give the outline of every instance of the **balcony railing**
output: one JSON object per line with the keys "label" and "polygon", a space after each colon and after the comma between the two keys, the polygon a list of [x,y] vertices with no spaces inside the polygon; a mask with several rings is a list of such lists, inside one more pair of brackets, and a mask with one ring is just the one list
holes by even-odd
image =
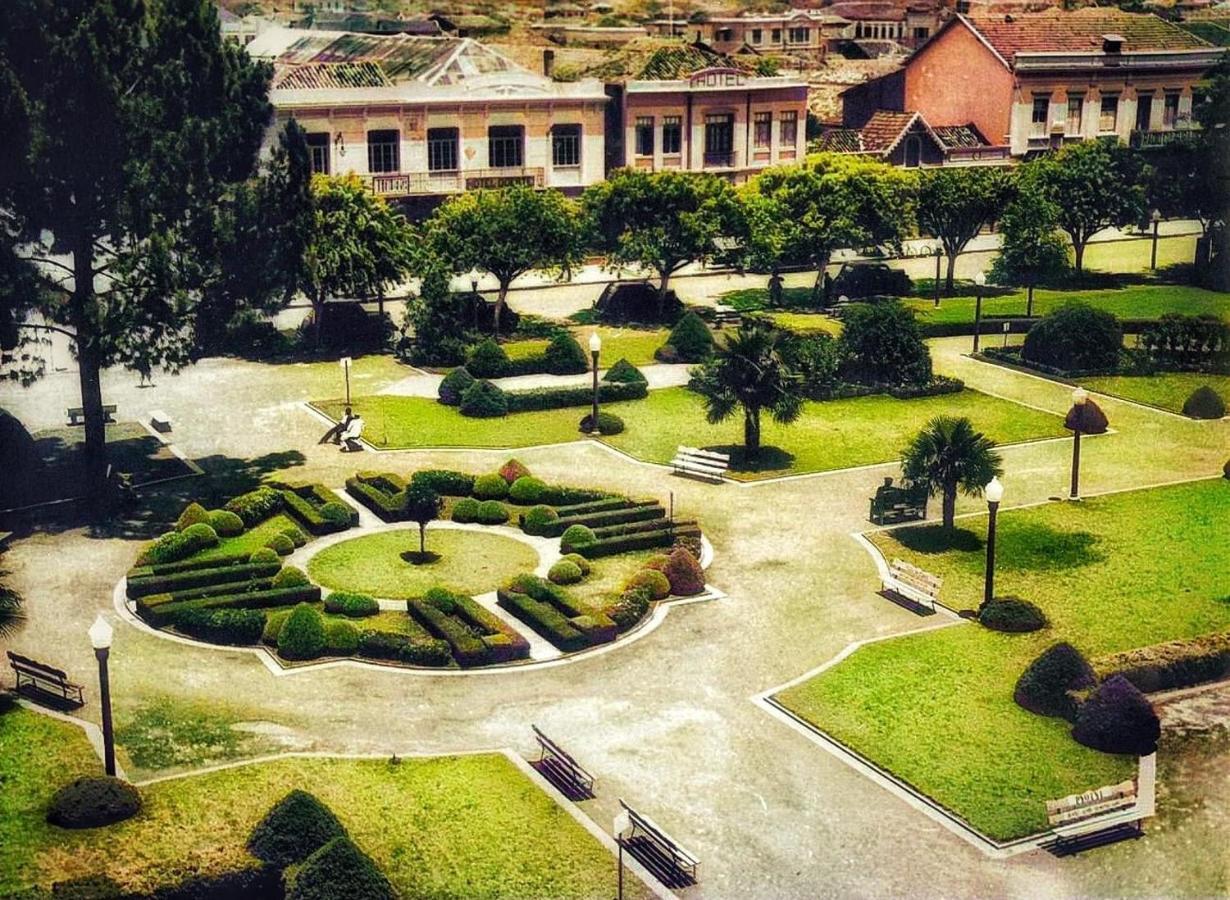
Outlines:
{"label": "balcony railing", "polygon": [[1130,137],[1130,146],[1136,149],[1151,149],[1162,148],[1179,144],[1185,144],[1193,142],[1199,133],[1199,129],[1191,128],[1176,129],[1155,131],[1149,130],[1133,130]]}
{"label": "balcony railing", "polygon": [[545,170],[540,167],[507,167],[478,169],[447,172],[443,171],[369,174],[364,177],[371,191],[379,196],[394,197],[456,193],[461,191],[522,185],[540,188],[545,184]]}

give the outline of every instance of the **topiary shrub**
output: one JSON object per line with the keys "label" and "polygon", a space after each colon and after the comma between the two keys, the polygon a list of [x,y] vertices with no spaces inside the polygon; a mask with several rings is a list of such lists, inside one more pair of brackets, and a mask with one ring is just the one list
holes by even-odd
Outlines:
{"label": "topiary shrub", "polygon": [[508,414],[508,401],[503,391],[497,386],[488,381],[479,381],[467,388],[463,394],[459,409],[462,414],[469,417],[488,418],[502,417]]}
{"label": "topiary shrub", "polygon": [[458,406],[465,391],[476,382],[476,378],[463,366],[452,369],[443,379],[438,388],[438,401],[445,405]]}
{"label": "topiary shrub", "polygon": [[192,525],[200,523],[209,524],[209,513],[200,503],[192,502],[183,510],[176,522],[176,530],[182,532]]}
{"label": "topiary shrub", "polygon": [[283,508],[284,498],[280,491],[266,485],[234,498],[225,505],[225,509],[238,514],[246,527],[250,527],[268,518]]}
{"label": "topiary shrub", "polygon": [[249,563],[255,565],[267,565],[278,562],[279,554],[272,548],[267,546],[256,549],[249,557]]}
{"label": "topiary shrub", "polygon": [[318,510],[320,516],[326,522],[340,530],[350,527],[353,521],[353,511],[349,506],[342,502],[334,500],[324,503]]}
{"label": "topiary shrub", "polygon": [[567,559],[560,559],[550,567],[547,578],[553,583],[560,585],[568,585],[580,582],[584,577],[579,567],[573,562]]}
{"label": "topiary shrub", "polygon": [[443,496],[467,497],[473,492],[474,476],[464,473],[447,470],[432,469],[415,471],[409,479],[409,485],[419,487],[425,487]]}
{"label": "topiary shrub", "polygon": [[651,569],[655,569],[659,571],[665,572],[669,562],[669,555],[665,554],[655,554],[644,563],[643,568]]}
{"label": "topiary shrub", "polygon": [[579,554],[573,553],[563,555],[562,559],[567,560],[575,564],[580,570],[583,576],[587,576],[591,574],[592,569],[592,565],[589,560]]}
{"label": "topiary shrub", "polygon": [[278,636],[278,651],[281,656],[289,660],[305,660],[317,658],[324,651],[325,645],[324,621],[320,613],[312,606],[306,603],[300,603],[289,615]]}
{"label": "topiary shrub", "polygon": [[523,476],[512,483],[508,492],[509,499],[516,503],[523,504],[536,504],[540,502],[547,490],[547,486],[543,481],[532,476]]}
{"label": "topiary shrub", "polygon": [[682,358],[676,348],[669,344],[665,344],[655,350],[654,355],[655,360],[661,363],[668,364],[677,364],[683,362]]}
{"label": "topiary shrub", "polygon": [[138,559],[138,565],[154,565],[174,562],[187,558],[202,548],[195,539],[186,533],[172,531],[161,536],[147,547]]}
{"label": "topiary shrub", "polygon": [[335,614],[340,614],[353,618],[371,616],[377,614],[380,608],[378,601],[368,595],[354,592],[336,591],[324,599],[324,611]]}
{"label": "topiary shrub", "polygon": [[1025,633],[1039,630],[1047,625],[1048,621],[1041,609],[1029,602],[1012,597],[1005,597],[995,599],[983,605],[979,613],[979,621],[983,626],[996,631],[1011,633]]}
{"label": "topiary shrub", "polygon": [[471,498],[463,498],[456,503],[452,510],[451,517],[453,521],[461,523],[473,523],[478,521],[478,517],[480,505],[478,500]]}
{"label": "topiary shrub", "polygon": [[1122,349],[1122,330],[1118,320],[1113,314],[1079,302],[1071,302],[1045,316],[1032,326],[1025,338],[1020,355],[1024,360],[1066,371],[1090,371],[1116,368]]}
{"label": "topiary shrub", "polygon": [[712,355],[714,348],[714,340],[711,331],[697,313],[690,311],[682,316],[671,330],[666,343],[674,348],[682,362],[702,362]]}
{"label": "topiary shrub", "polygon": [[651,602],[651,593],[648,587],[642,586],[628,589],[622,592],[617,601],[606,609],[606,613],[617,625],[622,631],[634,626],[644,617],[648,610]]}
{"label": "topiary shrub", "polygon": [[478,509],[477,520],[480,524],[489,525],[505,524],[509,519],[509,514],[507,508],[497,500],[489,500],[481,503]]}
{"label": "topiary shrub", "polygon": [[545,368],[548,373],[562,375],[586,373],[590,365],[584,351],[570,332],[560,332],[551,339],[543,354]]}
{"label": "topiary shrub", "polygon": [[108,776],[88,776],[79,778],[60,788],[52,797],[46,816],[48,822],[59,827],[74,829],[101,827],[123,821],[135,815],[141,809],[141,797],[136,788],[130,784],[117,778]]}
{"label": "topiary shrub", "polygon": [[346,834],[345,829],[330,809],[310,793],[297,789],[292,791],[275,804],[253,830],[247,842],[248,850],[259,860],[275,867],[283,868],[302,861],[330,841]]}
{"label": "topiary shrub", "polygon": [[704,573],[695,556],[683,547],[677,547],[669,556],[663,572],[669,582],[671,595],[686,596],[701,593],[705,588]]}
{"label": "topiary shrub", "polygon": [[473,491],[474,497],[480,500],[501,500],[508,496],[509,490],[509,483],[497,473],[493,473],[480,476],[475,479]]}
{"label": "topiary shrub", "polygon": [[307,858],[289,881],[286,900],[398,900],[398,894],[374,862],[346,837],[336,837]]}
{"label": "topiary shrub", "polygon": [[559,516],[555,509],[549,506],[539,505],[533,507],[522,516],[520,522],[522,529],[526,534],[536,536],[545,536],[551,529],[554,522],[558,521]]}
{"label": "topiary shrub", "polygon": [[286,533],[279,533],[271,537],[266,543],[265,547],[272,550],[279,556],[286,556],[294,552],[295,546],[293,541]]}
{"label": "topiary shrub", "polygon": [[348,656],[355,654],[359,646],[359,633],[355,626],[348,622],[340,620],[330,620],[325,622],[325,650],[329,655]]}
{"label": "topiary shrub", "polygon": [[568,527],[561,537],[561,547],[565,553],[570,553],[582,547],[587,546],[595,542],[596,538],[593,531],[589,527],[579,524],[575,524]]}
{"label": "topiary shrub", "polygon": [[603,381],[618,383],[647,383],[647,379],[640,370],[625,358],[620,358],[603,376]]}
{"label": "topiary shrub", "polygon": [[284,625],[292,610],[288,609],[279,609],[268,614],[260,638],[261,642],[269,646],[276,647],[279,636]]}
{"label": "topiary shrub", "polygon": [[198,549],[210,548],[216,546],[219,542],[218,534],[207,524],[202,521],[187,527],[181,534],[189,538],[194,542]]}
{"label": "topiary shrub", "polygon": [[493,338],[487,338],[471,347],[466,355],[466,362],[464,367],[473,378],[484,379],[497,378],[506,374],[509,368],[509,359],[504,349]]}
{"label": "topiary shrub", "polygon": [[1095,673],[1080,652],[1069,643],[1062,642],[1050,646],[1030,664],[1018,679],[1014,689],[1014,700],[1020,706],[1039,715],[1060,717],[1071,720],[1075,715],[1077,704],[1069,692],[1091,687],[1096,683]]}
{"label": "topiary shrub", "polygon": [[522,463],[514,458],[505,462],[497,471],[500,477],[510,486],[515,483],[518,479],[531,476],[530,470]]}
{"label": "topiary shrub", "polygon": [[299,587],[311,584],[308,577],[300,568],[293,566],[286,566],[279,571],[272,579],[272,587],[276,589],[284,588]]}
{"label": "topiary shrub", "polygon": [[1196,389],[1185,401],[1182,410],[1184,415],[1197,419],[1219,419],[1225,416],[1226,412],[1225,403],[1219,394],[1207,384]]}
{"label": "topiary shrub", "polygon": [[244,532],[244,526],[242,519],[234,512],[223,509],[219,509],[208,512],[208,523],[220,537],[234,537]]}
{"label": "topiary shrub", "polygon": [[651,600],[663,600],[671,594],[671,585],[666,575],[658,570],[645,568],[637,571],[625,582],[624,589],[643,587],[649,591]]}
{"label": "topiary shrub", "polygon": [[[598,433],[602,435],[614,435],[622,433],[626,427],[624,421],[617,415],[600,410],[598,417]],[[584,416],[579,424],[579,431],[588,434],[593,434],[592,413]]]}
{"label": "topiary shrub", "polygon": [[305,533],[301,529],[292,526],[285,529],[280,533],[289,538],[294,548],[298,548],[306,545],[308,539]]}
{"label": "topiary shrub", "polygon": [[898,300],[851,304],[843,314],[839,353],[843,360],[841,372],[845,379],[863,383],[897,385],[924,385],[932,381],[933,372],[930,354],[913,311]]}
{"label": "topiary shrub", "polygon": [[1160,724],[1157,714],[1145,696],[1125,677],[1116,673],[1100,685],[1077,710],[1072,737],[1083,745],[1106,753],[1142,755],[1154,754],[1160,734]]}

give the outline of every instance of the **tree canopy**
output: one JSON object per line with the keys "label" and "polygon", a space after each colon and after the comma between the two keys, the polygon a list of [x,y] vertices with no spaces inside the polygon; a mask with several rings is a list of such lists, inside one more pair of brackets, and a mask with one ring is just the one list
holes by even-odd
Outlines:
{"label": "tree canopy", "polygon": [[1028,292],[1027,315],[1031,315],[1034,285],[1059,276],[1068,269],[1068,245],[1058,230],[1060,210],[1030,171],[1026,171],[1018,180],[1018,190],[1014,199],[1007,205],[1000,220],[1001,251],[992,264],[990,276],[995,283],[1026,285]]}
{"label": "tree canopy", "polygon": [[916,485],[925,485],[931,495],[940,494],[942,498],[943,527],[950,529],[954,527],[956,497],[959,490],[969,496],[980,496],[985,486],[992,478],[1003,473],[1001,456],[994,450],[995,442],[976,430],[967,417],[938,416],[930,421],[915,437],[903,452],[902,471],[906,480]]}
{"label": "tree canopy", "polygon": [[919,227],[940,240],[947,258],[946,291],[953,289],[956,258],[983,227],[1000,216],[1012,192],[1012,180],[1007,171],[998,167],[971,166],[952,168],[939,168],[920,173],[917,203],[917,220]]}

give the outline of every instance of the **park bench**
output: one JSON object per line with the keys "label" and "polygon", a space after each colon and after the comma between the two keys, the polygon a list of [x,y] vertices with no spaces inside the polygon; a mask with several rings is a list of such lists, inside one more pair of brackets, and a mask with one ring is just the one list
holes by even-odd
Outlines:
{"label": "park bench", "polygon": [[914,603],[934,610],[942,583],[942,578],[900,559],[892,559],[888,573],[882,580],[883,590],[896,594]]}
{"label": "park bench", "polygon": [[1046,801],[1048,823],[1053,827],[1068,826],[1110,813],[1123,811],[1136,807],[1137,791],[1135,780],[1130,779],[1123,782],[1055,800]]}
{"label": "park bench", "polygon": [[534,767],[571,800],[589,799],[593,797],[594,777],[560,746],[549,738],[537,726],[531,725],[540,749],[540,756]]}
{"label": "park bench", "polygon": [[730,466],[730,455],[679,445],[671,464],[673,471],[678,474],[695,476],[717,482],[722,481]]}
{"label": "park bench", "polygon": [[928,492],[925,486],[892,486],[892,478],[886,478],[884,483],[877,489],[876,493],[870,500],[869,518],[874,524],[883,525],[918,519],[925,519],[928,496]]}
{"label": "park bench", "polygon": [[1046,848],[1056,855],[1065,856],[1126,839],[1142,836],[1141,820],[1137,810],[1137,784],[1131,779],[1120,783],[1046,802],[1048,822],[1057,839]]}
{"label": "park bench", "polygon": [[83,687],[68,680],[66,673],[62,671],[11,651],[7,651],[7,656],[17,678],[16,688],[18,693],[27,694],[38,699],[50,699],[73,706],[80,706],[84,704]]}
{"label": "park bench", "polygon": [[620,803],[627,814],[632,827],[629,835],[617,835],[617,840],[669,888],[685,887],[696,883],[699,860],[672,838],[647,816],[637,812],[621,799]]}
{"label": "park bench", "polygon": [[[71,407],[66,410],[69,425],[72,426],[83,424],[85,419],[84,408],[80,407]],[[102,407],[104,415],[104,421],[107,423],[115,423],[115,414],[118,408],[113,404],[107,404]]]}

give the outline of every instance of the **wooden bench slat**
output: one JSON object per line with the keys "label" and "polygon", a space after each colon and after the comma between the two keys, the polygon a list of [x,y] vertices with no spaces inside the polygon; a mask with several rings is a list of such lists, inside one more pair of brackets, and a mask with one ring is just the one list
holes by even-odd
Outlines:
{"label": "wooden bench slat", "polygon": [[693,870],[699,865],[699,860],[665,832],[649,817],[634,810],[621,800],[621,804],[627,813],[633,824],[634,830],[639,829],[678,861]]}

